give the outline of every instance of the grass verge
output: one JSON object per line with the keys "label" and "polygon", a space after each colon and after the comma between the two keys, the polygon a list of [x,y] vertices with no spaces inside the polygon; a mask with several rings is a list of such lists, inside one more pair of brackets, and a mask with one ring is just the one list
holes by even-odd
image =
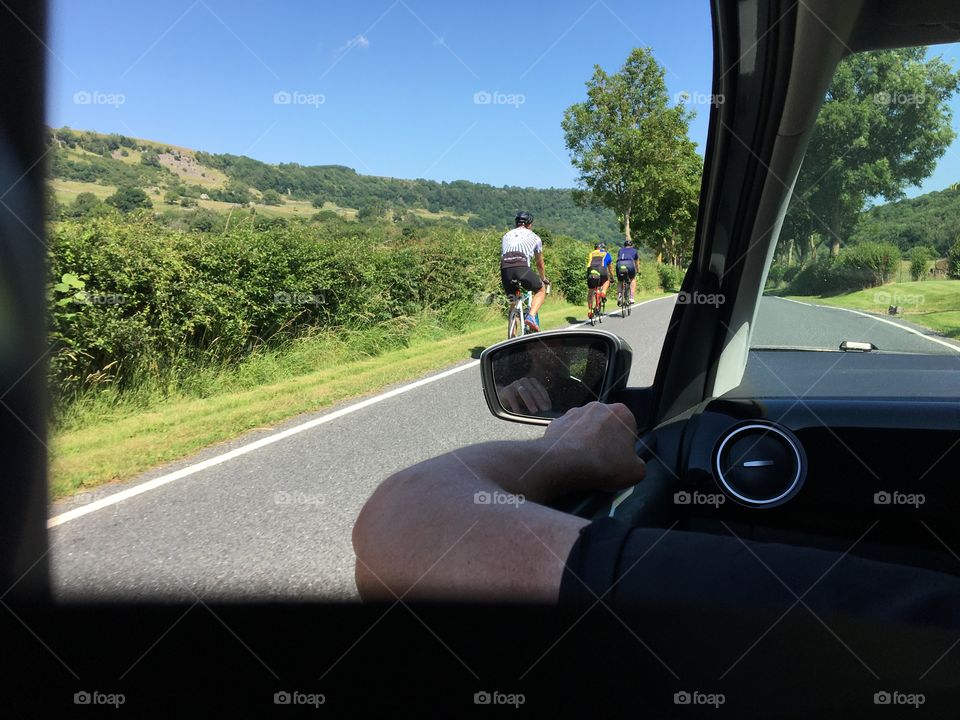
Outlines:
{"label": "grass verge", "polygon": [[[126,480],[157,465],[182,458],[205,447],[232,438],[250,429],[266,427],[300,414],[316,411],[472,358],[481,349],[504,339],[505,319],[493,309],[482,320],[454,329],[444,329],[429,318],[402,319],[362,333],[322,333],[294,341],[282,349],[255,353],[235,367],[198,371],[194,376],[161,386],[139,388],[134,392],[112,395],[108,392],[81,399],[68,409],[51,433],[50,496],[55,499],[108,482]],[[568,326],[568,318],[585,316],[584,308],[549,299],[540,314],[544,330]],[[638,302],[660,293],[638,296]]]}
{"label": "grass verge", "polygon": [[909,321],[940,333],[949,338],[960,339],[960,280],[927,280],[892,283],[851,293],[827,296],[784,296],[798,300],[886,315],[889,306],[894,305],[901,307],[901,317]]}

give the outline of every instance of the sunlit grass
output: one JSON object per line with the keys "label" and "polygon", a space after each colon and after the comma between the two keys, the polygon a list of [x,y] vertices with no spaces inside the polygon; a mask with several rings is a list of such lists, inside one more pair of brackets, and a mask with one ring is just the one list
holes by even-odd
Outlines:
{"label": "sunlit grass", "polygon": [[[230,439],[250,429],[267,427],[300,414],[313,412],[471,359],[481,349],[504,339],[506,321],[496,308],[487,309],[478,320],[458,328],[444,328],[435,317],[402,318],[364,331],[324,331],[295,340],[282,347],[256,352],[234,367],[200,369],[184,377],[157,379],[121,393],[103,391],[76,399],[63,413],[52,432],[51,497],[56,498],[111,481],[125,480],[157,465],[176,460],[215,443]],[[544,330],[565,327],[570,317],[583,318],[586,309],[550,297],[540,313]],[[637,297],[638,302],[657,293]]]}

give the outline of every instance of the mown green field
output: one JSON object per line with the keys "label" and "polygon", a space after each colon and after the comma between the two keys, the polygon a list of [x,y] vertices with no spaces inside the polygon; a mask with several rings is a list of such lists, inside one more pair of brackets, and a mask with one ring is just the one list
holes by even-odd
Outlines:
{"label": "mown green field", "polygon": [[889,305],[897,305],[902,309],[900,317],[954,339],[960,339],[960,280],[927,280],[892,283],[847,294],[823,296],[786,296],[799,300],[887,315]]}

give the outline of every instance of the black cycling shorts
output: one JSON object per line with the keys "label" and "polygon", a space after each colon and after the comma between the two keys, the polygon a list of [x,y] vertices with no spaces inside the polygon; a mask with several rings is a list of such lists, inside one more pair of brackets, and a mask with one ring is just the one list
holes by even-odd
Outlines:
{"label": "black cycling shorts", "polygon": [[621,280],[631,280],[636,277],[636,266],[632,263],[617,264],[617,277]]}
{"label": "black cycling shorts", "polygon": [[519,267],[509,267],[501,268],[501,279],[504,290],[508,295],[514,293],[516,288],[515,282],[519,284],[523,289],[535,292],[539,291],[543,287],[542,282],[538,274],[530,266],[521,266]]}
{"label": "black cycling shorts", "polygon": [[607,273],[598,271],[593,268],[588,269],[586,279],[588,288],[592,289],[601,287],[608,278]]}

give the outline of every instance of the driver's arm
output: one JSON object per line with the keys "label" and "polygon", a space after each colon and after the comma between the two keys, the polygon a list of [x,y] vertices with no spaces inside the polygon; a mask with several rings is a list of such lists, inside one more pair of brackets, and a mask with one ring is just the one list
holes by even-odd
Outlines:
{"label": "driver's arm", "polygon": [[492,442],[460,449],[408,468],[384,480],[363,508],[353,529],[357,586],[363,600],[442,599],[557,601],[564,564],[586,520],[547,507],[543,504],[575,491],[615,490],[633,485],[644,477],[645,467],[635,453],[635,420],[626,406],[592,403],[567,413],[548,427],[543,438],[527,441]]}

